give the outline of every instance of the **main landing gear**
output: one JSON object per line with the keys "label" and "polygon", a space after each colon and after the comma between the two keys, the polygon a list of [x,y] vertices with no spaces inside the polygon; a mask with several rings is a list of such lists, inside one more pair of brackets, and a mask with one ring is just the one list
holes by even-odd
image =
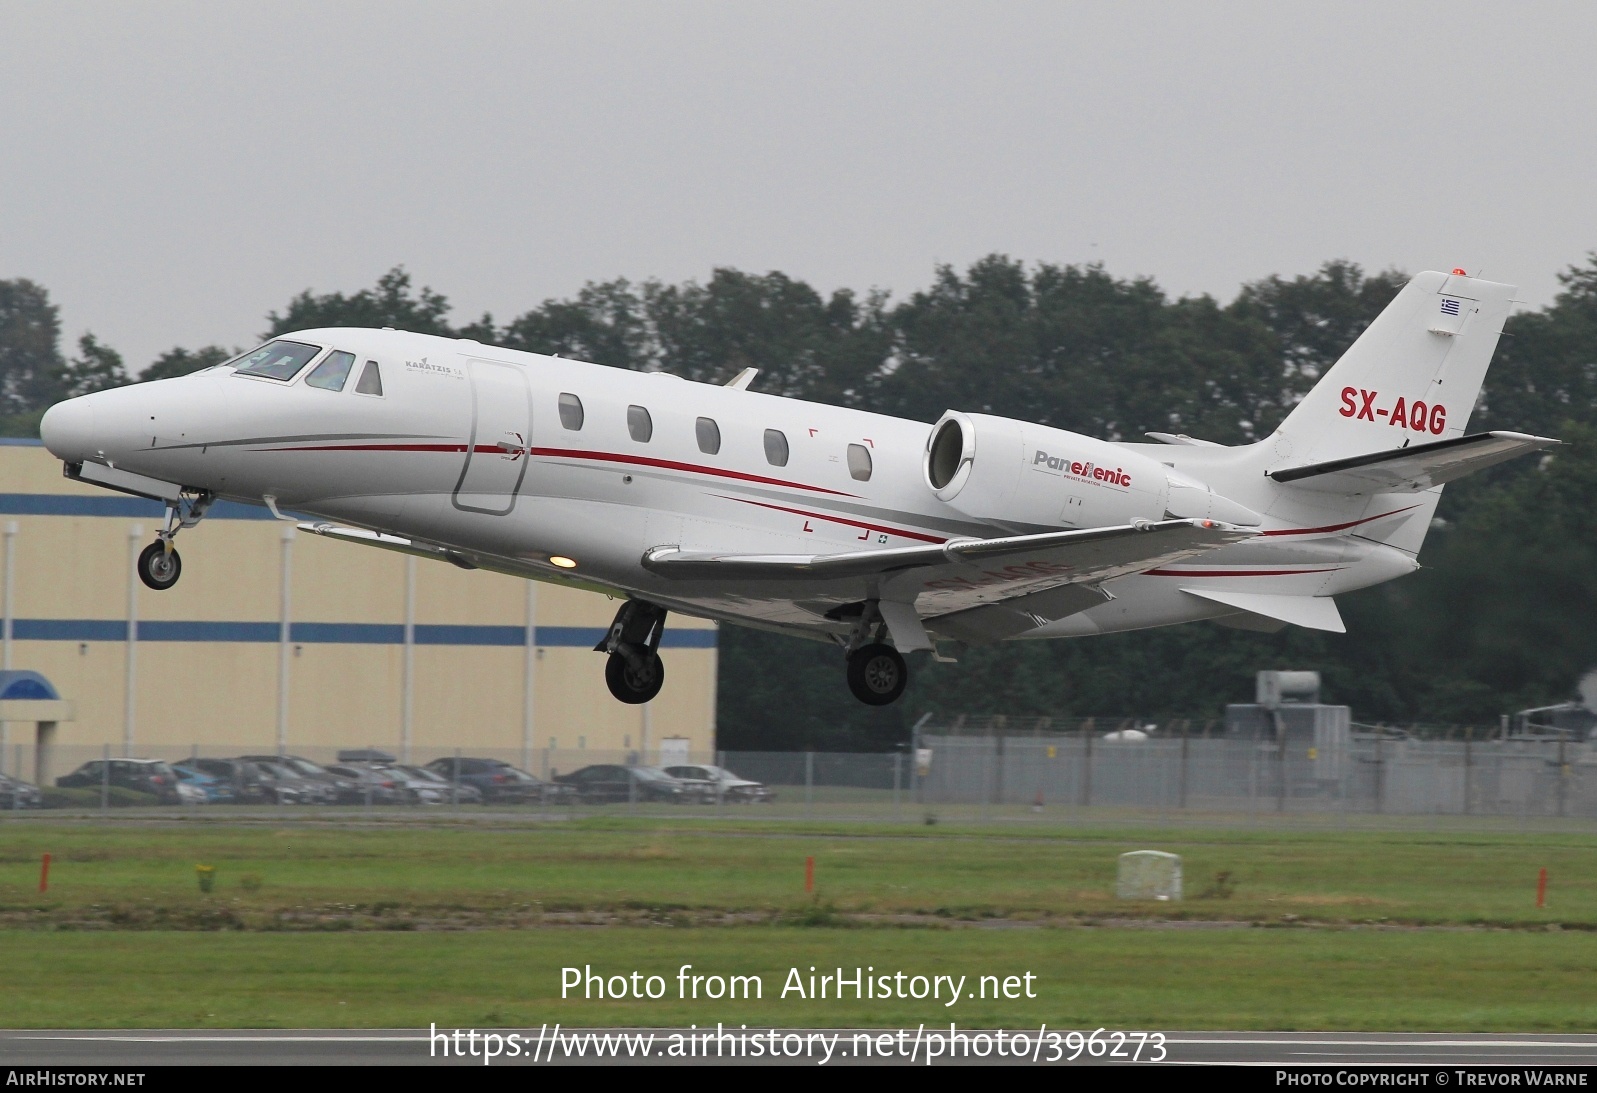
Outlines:
{"label": "main landing gear", "polygon": [[903,656],[892,646],[886,643],[887,628],[878,611],[876,601],[870,600],[861,605],[860,613],[847,642],[847,682],[854,696],[867,705],[884,706],[895,702],[902,694],[908,682],[908,669]]}
{"label": "main landing gear", "polygon": [[627,600],[620,608],[606,636],[594,649],[608,655],[605,673],[606,682],[613,696],[624,704],[642,704],[654,698],[664,685],[664,667],[657,650],[664,630],[666,609],[642,600]]}
{"label": "main landing gear", "polygon": [[184,496],[177,501],[167,503],[164,527],[157,535],[156,541],[143,549],[138,558],[136,566],[138,576],[145,585],[154,590],[163,591],[174,586],[180,577],[182,568],[181,559],[174,546],[175,537],[179,530],[197,525],[202,519],[215,498],[209,491],[200,491],[194,497]]}

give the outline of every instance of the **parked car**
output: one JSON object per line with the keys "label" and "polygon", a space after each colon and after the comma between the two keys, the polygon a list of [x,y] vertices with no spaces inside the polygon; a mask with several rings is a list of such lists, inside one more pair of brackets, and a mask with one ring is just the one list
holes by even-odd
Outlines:
{"label": "parked car", "polygon": [[337,802],[337,791],[333,785],[303,776],[290,766],[279,760],[273,759],[268,761],[250,760],[263,774],[272,780],[272,786],[278,804],[329,805]]}
{"label": "parked car", "polygon": [[378,749],[364,748],[341,750],[337,753],[337,760],[339,764],[354,763],[394,763],[398,761],[396,756]]}
{"label": "parked car", "polygon": [[465,804],[482,804],[484,799],[482,793],[472,785],[463,783],[457,786],[445,777],[425,767],[406,764],[398,764],[398,769],[423,782],[436,785],[446,802]]}
{"label": "parked car", "polygon": [[228,804],[236,802],[237,796],[230,782],[181,762],[172,764],[172,769],[179,779],[180,785],[193,787],[203,794],[205,803],[220,804]]}
{"label": "parked car", "polygon": [[275,764],[287,768],[293,773],[303,778],[331,787],[334,803],[347,804],[362,803],[365,797],[357,780],[339,776],[328,769],[303,757],[287,755],[278,756],[262,755],[247,755],[240,758],[251,762]]}
{"label": "parked car", "polygon": [[450,799],[449,786],[431,777],[424,778],[406,770],[397,763],[369,763],[342,763],[339,768],[365,769],[391,783],[398,795],[398,802],[408,804],[439,804],[448,803]]}
{"label": "parked car", "polygon": [[369,766],[351,763],[332,765],[326,768],[331,773],[340,778],[348,780],[356,786],[357,802],[378,805],[390,805],[404,802],[406,796],[405,791],[390,775]]}
{"label": "parked car", "polygon": [[558,783],[547,782],[502,760],[471,757],[443,757],[426,764],[426,769],[451,782],[458,767],[461,784],[477,789],[487,803],[553,803],[571,800],[575,795],[571,787]]}
{"label": "parked car", "polygon": [[185,761],[184,765],[216,778],[232,788],[235,804],[269,804],[278,802],[277,781],[270,773],[262,771],[256,763],[238,759],[193,758]]}
{"label": "parked car", "polygon": [[42,807],[42,793],[38,787],[30,783],[0,773],[0,810],[13,810],[34,809]]}
{"label": "parked car", "polygon": [[[165,761],[134,759],[112,759],[108,760],[93,760],[82,765],[75,771],[56,780],[56,786],[63,788],[97,788],[109,781],[109,785],[153,795],[159,804],[182,804],[193,798],[179,790],[179,778]],[[105,769],[109,762],[109,778]]]}
{"label": "parked car", "polygon": [[574,787],[580,799],[586,803],[597,803],[623,801],[680,801],[696,799],[697,795],[679,780],[654,767],[599,764],[582,768],[569,774],[557,776],[557,781]]}
{"label": "parked car", "polygon": [[681,780],[705,785],[712,799],[719,795],[721,800],[740,803],[771,802],[775,800],[775,792],[762,783],[744,779],[725,768],[712,765],[675,765],[664,769],[666,773]]}

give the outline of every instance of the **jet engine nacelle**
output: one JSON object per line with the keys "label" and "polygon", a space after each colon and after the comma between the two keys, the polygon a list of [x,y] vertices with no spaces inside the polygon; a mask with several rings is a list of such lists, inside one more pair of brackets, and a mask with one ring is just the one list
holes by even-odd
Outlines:
{"label": "jet engine nacelle", "polygon": [[925,480],[937,497],[967,516],[1025,527],[1102,527],[1173,516],[1216,519],[1251,526],[1261,522],[1257,513],[1212,492],[1205,484],[1174,472],[1163,464],[1116,444],[1015,419],[948,411],[929,434],[923,465]]}

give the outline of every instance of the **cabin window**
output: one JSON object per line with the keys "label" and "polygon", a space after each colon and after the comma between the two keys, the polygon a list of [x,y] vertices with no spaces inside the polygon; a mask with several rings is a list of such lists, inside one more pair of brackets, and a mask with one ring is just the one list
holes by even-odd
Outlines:
{"label": "cabin window", "polygon": [[235,374],[257,376],[284,381],[291,380],[315,357],[321,352],[321,347],[285,340],[277,340],[267,344],[238,360]]}
{"label": "cabin window", "polygon": [[787,465],[789,458],[789,448],[788,441],[784,433],[775,429],[765,429],[764,434],[764,447],[766,458],[771,465],[780,467]]}
{"label": "cabin window", "polygon": [[629,434],[633,440],[639,443],[648,443],[652,437],[652,419],[646,408],[638,405],[629,405],[627,413],[627,421]]}
{"label": "cabin window", "polygon": [[696,419],[696,435],[698,446],[701,452],[708,455],[714,455],[718,453],[721,445],[721,438],[718,425],[713,419],[701,416]]}
{"label": "cabin window", "polygon": [[379,396],[383,395],[383,389],[378,362],[369,359],[365,364],[355,389],[356,393]]}
{"label": "cabin window", "polygon": [[583,405],[579,397],[571,393],[561,393],[558,399],[558,411],[561,424],[566,430],[577,431],[583,427],[585,417]]}
{"label": "cabin window", "polygon": [[869,451],[864,445],[852,443],[847,446],[847,465],[851,477],[858,481],[869,481],[872,473],[872,459]]}
{"label": "cabin window", "polygon": [[354,354],[342,351],[335,351],[312,370],[305,380],[306,385],[335,392],[342,391],[356,359]]}

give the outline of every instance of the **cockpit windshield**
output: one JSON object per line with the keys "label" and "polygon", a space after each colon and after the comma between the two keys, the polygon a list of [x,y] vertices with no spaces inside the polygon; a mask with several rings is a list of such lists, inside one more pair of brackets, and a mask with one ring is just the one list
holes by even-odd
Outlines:
{"label": "cockpit windshield", "polygon": [[264,377],[284,381],[292,380],[307,364],[321,352],[321,347],[298,342],[278,339],[236,360],[236,374]]}

